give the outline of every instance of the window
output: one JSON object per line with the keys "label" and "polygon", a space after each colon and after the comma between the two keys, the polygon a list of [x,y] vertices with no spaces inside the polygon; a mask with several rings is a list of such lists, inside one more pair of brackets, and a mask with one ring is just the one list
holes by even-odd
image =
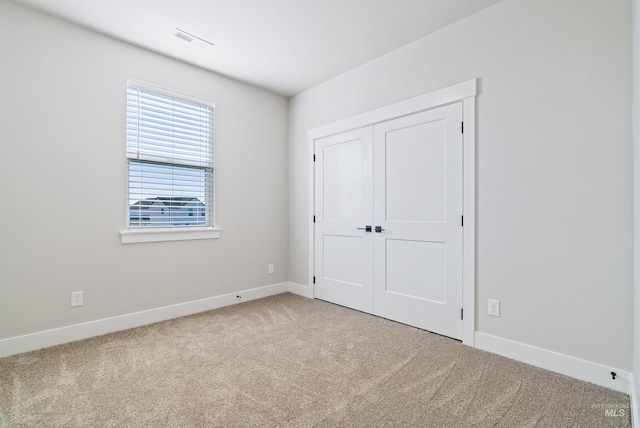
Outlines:
{"label": "window", "polygon": [[213,150],[214,104],[161,89],[129,82],[127,90],[127,121],[126,132],[128,169],[127,174],[128,191],[127,214],[127,232],[193,230],[213,227]]}

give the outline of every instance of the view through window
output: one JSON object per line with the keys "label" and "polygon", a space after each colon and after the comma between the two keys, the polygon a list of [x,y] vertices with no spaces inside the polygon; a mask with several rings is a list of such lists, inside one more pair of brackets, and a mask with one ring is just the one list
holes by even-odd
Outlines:
{"label": "view through window", "polygon": [[127,91],[128,225],[128,229],[143,228],[175,228],[213,226],[213,144],[214,108],[212,104],[162,90],[148,89],[129,83]]}

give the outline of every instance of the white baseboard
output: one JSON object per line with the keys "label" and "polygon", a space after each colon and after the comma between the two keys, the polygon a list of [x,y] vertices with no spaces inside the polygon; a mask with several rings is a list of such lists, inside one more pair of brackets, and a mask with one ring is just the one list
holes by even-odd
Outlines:
{"label": "white baseboard", "polygon": [[314,298],[313,293],[313,287],[303,285],[291,282],[289,282],[288,285],[288,291],[291,293],[303,296],[304,297],[310,298]]}
{"label": "white baseboard", "polygon": [[[538,367],[588,382],[630,395],[633,388],[631,381],[631,373],[626,371],[591,362],[574,357],[502,338],[483,333],[475,332],[475,347]],[[612,379],[611,372],[616,372],[616,380]]]}
{"label": "white baseboard", "polygon": [[24,335],[0,340],[0,358],[21,353],[123,330],[218,308],[282,293],[289,291],[289,283],[285,282],[213,297],[117,316],[88,322]]}

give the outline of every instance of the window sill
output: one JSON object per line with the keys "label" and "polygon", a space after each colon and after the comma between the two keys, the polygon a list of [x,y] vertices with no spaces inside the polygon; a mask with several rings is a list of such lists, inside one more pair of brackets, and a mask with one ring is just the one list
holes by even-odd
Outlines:
{"label": "window sill", "polygon": [[166,241],[189,240],[212,239],[220,238],[220,228],[197,228],[189,229],[185,228],[183,229],[146,229],[126,230],[120,231],[122,244]]}

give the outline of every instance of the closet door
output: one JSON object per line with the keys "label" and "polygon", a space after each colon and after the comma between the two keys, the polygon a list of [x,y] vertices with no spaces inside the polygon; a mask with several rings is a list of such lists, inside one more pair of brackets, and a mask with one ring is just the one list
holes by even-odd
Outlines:
{"label": "closet door", "polygon": [[374,226],[379,226],[380,231],[374,233],[374,314],[458,339],[462,338],[462,224],[462,104],[458,103],[374,125]]}
{"label": "closet door", "polygon": [[369,127],[321,139],[315,141],[315,237],[315,297],[366,312],[373,313],[373,232],[365,226],[373,226],[373,154],[372,127]]}

